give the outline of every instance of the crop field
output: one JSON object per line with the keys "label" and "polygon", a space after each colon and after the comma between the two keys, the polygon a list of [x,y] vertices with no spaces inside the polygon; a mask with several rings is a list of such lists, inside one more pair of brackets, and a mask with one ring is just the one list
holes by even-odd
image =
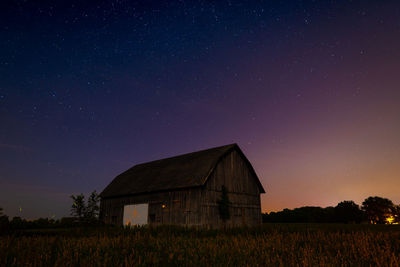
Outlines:
{"label": "crop field", "polygon": [[33,230],[17,231],[0,234],[0,266],[152,266],[156,265],[183,266],[293,266],[400,266],[400,227],[383,225],[345,225],[323,224],[268,224],[255,228],[244,228],[224,230],[200,230],[168,226],[153,228],[141,228],[125,229],[114,227]]}

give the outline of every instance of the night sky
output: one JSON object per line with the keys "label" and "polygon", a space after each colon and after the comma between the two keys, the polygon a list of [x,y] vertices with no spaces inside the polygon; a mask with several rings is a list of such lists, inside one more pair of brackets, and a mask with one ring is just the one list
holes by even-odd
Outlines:
{"label": "night sky", "polygon": [[143,1],[142,5],[133,1],[1,1],[0,8],[0,205],[7,215],[27,218],[68,216],[71,203],[70,195],[102,190],[117,175],[135,164],[231,143],[237,143],[253,165],[267,192],[262,198],[262,211],[272,211],[309,205],[326,207],[344,200],[353,200],[359,204],[367,197],[377,195],[400,203],[400,1],[161,1]]}

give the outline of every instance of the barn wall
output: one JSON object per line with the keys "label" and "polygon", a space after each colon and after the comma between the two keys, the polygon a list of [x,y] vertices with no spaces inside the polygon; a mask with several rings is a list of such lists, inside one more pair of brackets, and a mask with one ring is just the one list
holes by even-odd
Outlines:
{"label": "barn wall", "polygon": [[[260,190],[257,179],[248,167],[246,163],[237,151],[233,150],[220,161],[204,186],[196,188],[167,192],[153,193],[115,198],[101,199],[101,218],[106,223],[110,223],[121,225],[123,220],[123,205],[149,203],[149,223],[153,225],[166,224],[174,224],[194,226],[199,225],[211,227],[232,226],[249,225],[249,226],[261,224],[261,213]],[[229,198],[231,204],[230,210],[231,218],[225,224],[219,217],[219,213],[217,201],[221,198],[221,189],[223,185],[227,188]]]}
{"label": "barn wall", "polygon": [[256,225],[261,223],[261,214],[260,191],[257,181],[257,177],[250,171],[246,163],[238,152],[234,150],[223,158],[217,166],[207,182],[205,187],[202,191],[202,202],[201,206],[202,224],[208,225],[212,227],[224,225],[223,221],[219,217],[219,213],[217,201],[221,198],[222,188],[223,184],[227,188],[229,200],[232,204],[230,210],[231,218],[226,223],[227,226]]}
{"label": "barn wall", "polygon": [[200,212],[200,202],[201,192],[199,188],[192,189],[182,190],[167,192],[153,193],[115,198],[101,199],[101,219],[106,223],[121,225],[123,220],[123,213],[124,205],[147,203],[149,204],[148,219],[149,223],[153,225],[166,224],[198,225],[201,223]]}

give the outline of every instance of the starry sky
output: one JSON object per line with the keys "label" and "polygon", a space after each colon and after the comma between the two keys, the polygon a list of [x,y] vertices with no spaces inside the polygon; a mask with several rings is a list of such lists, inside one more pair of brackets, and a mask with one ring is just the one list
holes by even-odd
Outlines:
{"label": "starry sky", "polygon": [[238,143],[253,165],[267,192],[262,198],[262,211],[272,211],[309,205],[326,207],[344,200],[353,200],[360,205],[366,197],[376,195],[389,198],[398,204],[400,199],[400,3],[396,1],[145,1],[93,1],[59,0],[55,1],[7,0],[0,3],[0,205],[8,215],[28,218],[68,216],[71,203],[69,195],[102,190],[117,175],[135,164],[231,143]]}

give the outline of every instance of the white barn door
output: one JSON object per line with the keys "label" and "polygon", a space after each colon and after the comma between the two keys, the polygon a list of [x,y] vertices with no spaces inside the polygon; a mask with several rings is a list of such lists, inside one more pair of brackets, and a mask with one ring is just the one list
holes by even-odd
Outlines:
{"label": "white barn door", "polygon": [[127,205],[124,206],[123,223],[123,225],[144,225],[148,223],[148,205],[146,202],[145,204],[141,204]]}

